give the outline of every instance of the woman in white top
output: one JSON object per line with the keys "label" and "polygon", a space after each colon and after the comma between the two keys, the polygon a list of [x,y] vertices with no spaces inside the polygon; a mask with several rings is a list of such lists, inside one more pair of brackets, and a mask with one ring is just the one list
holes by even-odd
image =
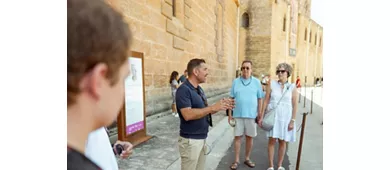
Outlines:
{"label": "woman in white top", "polygon": [[179,74],[177,71],[173,71],[171,74],[169,81],[171,89],[172,103],[172,115],[175,115],[173,116],[178,117],[178,113],[176,107],[176,92],[179,86],[178,82],[178,78]]}
{"label": "woman in white top", "polygon": [[[276,73],[278,76],[278,80],[272,80],[267,86],[266,95],[261,115],[260,126],[264,114],[272,110],[276,111],[275,112],[275,122],[272,130],[267,132],[267,137],[269,141],[268,146],[269,168],[266,170],[274,170],[273,166],[274,151],[274,147],[277,139],[279,143],[278,156],[278,161],[277,170],[286,170],[282,165],[286,149],[286,142],[295,142],[296,138],[296,129],[295,120],[297,109],[297,100],[298,92],[296,87],[294,83],[289,83],[288,79],[291,75],[292,71],[292,67],[286,63],[280,63],[276,68]],[[279,106],[277,103],[280,101]]]}

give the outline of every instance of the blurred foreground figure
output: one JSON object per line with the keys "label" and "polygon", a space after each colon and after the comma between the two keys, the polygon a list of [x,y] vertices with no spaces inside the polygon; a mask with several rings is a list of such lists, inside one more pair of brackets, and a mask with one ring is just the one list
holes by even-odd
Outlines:
{"label": "blurred foreground figure", "polygon": [[68,170],[87,170],[102,169],[100,167],[85,156],[85,148],[88,135],[93,131],[99,128],[110,125],[116,118],[119,111],[123,104],[124,96],[124,80],[129,74],[129,64],[127,58],[131,36],[127,25],[120,14],[113,9],[103,1],[97,0],[67,0],[67,88],[67,164]]}

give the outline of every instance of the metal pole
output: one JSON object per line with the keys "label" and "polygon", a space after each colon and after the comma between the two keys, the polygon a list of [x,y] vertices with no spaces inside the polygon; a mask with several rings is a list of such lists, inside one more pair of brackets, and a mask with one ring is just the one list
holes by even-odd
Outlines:
{"label": "metal pole", "polygon": [[307,86],[306,88],[306,82],[305,84],[305,92],[304,105],[303,107],[305,108],[306,104],[306,97],[307,95],[306,96],[307,92],[306,94],[307,89],[306,91]]}
{"label": "metal pole", "polygon": [[306,104],[306,100],[307,94],[306,96],[307,92],[306,94],[307,85],[306,87],[307,80],[307,76],[305,76],[305,92],[304,105],[303,107],[305,108]]}
{"label": "metal pole", "polygon": [[314,113],[313,112],[313,88],[311,91],[311,105],[310,114]]}
{"label": "metal pole", "polygon": [[301,88],[299,88],[299,104],[301,101]]}
{"label": "metal pole", "polygon": [[299,143],[298,154],[296,166],[296,170],[299,170],[300,162],[302,148],[303,142],[304,133],[305,127],[306,117],[308,113],[303,113],[303,117],[301,131],[300,139]]}

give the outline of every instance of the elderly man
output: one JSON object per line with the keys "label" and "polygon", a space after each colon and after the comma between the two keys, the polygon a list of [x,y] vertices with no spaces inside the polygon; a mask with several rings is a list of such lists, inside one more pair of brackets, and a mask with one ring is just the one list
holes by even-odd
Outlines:
{"label": "elderly man", "polygon": [[242,63],[241,72],[242,70],[242,76],[235,79],[232,86],[230,96],[235,99],[235,107],[233,111],[233,116],[229,110],[228,124],[231,124],[233,119],[235,120],[234,132],[235,136],[234,140],[235,152],[235,162],[231,165],[230,169],[237,169],[239,162],[240,147],[241,143],[241,138],[244,134],[246,137],[246,146],[245,159],[244,163],[251,168],[255,168],[255,164],[250,159],[250,154],[252,149],[253,143],[253,137],[257,136],[257,130],[256,117],[260,115],[261,111],[262,101],[263,96],[264,96],[260,80],[256,78],[251,75],[252,71],[252,62],[247,60]]}

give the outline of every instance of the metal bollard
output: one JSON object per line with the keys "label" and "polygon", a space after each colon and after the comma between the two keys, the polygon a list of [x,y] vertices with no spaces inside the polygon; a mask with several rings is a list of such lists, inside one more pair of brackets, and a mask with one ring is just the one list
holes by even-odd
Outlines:
{"label": "metal bollard", "polygon": [[300,104],[301,100],[301,88],[299,88],[300,92],[299,90],[299,101],[298,101]]}
{"label": "metal bollard", "polygon": [[305,92],[304,105],[303,107],[305,108],[306,104],[306,97],[307,95],[306,96],[307,92],[306,94],[307,89],[306,91],[307,86],[306,88],[306,82],[305,84]]}
{"label": "metal bollard", "polygon": [[314,113],[313,112],[313,88],[311,91],[311,105],[310,114]]}
{"label": "metal bollard", "polygon": [[302,148],[303,142],[304,133],[305,127],[306,117],[308,113],[303,113],[303,117],[301,131],[300,139],[299,143],[298,154],[296,166],[296,170],[299,170],[300,162]]}

